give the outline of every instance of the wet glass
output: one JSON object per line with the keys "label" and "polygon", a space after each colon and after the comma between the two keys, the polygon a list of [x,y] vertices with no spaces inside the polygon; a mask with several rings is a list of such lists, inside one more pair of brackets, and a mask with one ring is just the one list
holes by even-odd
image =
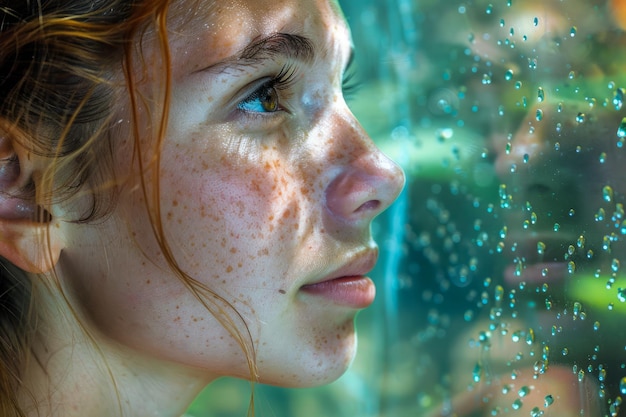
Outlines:
{"label": "wet glass", "polygon": [[[359,352],[353,368],[331,387],[294,391],[258,386],[257,415],[358,417],[381,416],[626,416],[626,296],[626,1],[540,0],[376,0],[346,1],[341,2],[353,31],[356,52],[356,74],[362,85],[348,101],[376,143],[401,164],[407,173],[407,187],[395,205],[373,225],[383,256],[373,275],[378,287],[377,302],[359,316]],[[249,392],[247,384],[230,381],[212,386],[191,414],[218,416],[245,415]]]}

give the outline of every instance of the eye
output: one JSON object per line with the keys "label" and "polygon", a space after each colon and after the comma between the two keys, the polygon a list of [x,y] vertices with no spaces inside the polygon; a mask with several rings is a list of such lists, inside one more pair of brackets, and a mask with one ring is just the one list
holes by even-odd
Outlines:
{"label": "eye", "polygon": [[279,101],[279,97],[277,89],[275,85],[275,80],[269,80],[258,88],[258,89],[239,103],[237,107],[241,110],[248,112],[261,113],[271,113],[280,110]]}

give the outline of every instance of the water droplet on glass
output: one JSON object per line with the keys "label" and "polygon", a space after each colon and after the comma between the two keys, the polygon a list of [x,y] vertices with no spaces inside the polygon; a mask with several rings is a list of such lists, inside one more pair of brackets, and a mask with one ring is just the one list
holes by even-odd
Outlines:
{"label": "water droplet on glass", "polygon": [[505,25],[505,21],[504,19],[500,19],[500,27],[504,27]]}
{"label": "water droplet on glass", "polygon": [[530,388],[527,386],[523,386],[519,389],[518,394],[518,395],[521,399],[522,398],[526,396],[530,393]]}
{"label": "water droplet on glass", "polygon": [[575,317],[579,315],[582,309],[582,305],[580,302],[576,301],[573,305],[573,314]]}
{"label": "water droplet on glass", "polygon": [[580,112],[580,113],[577,114],[576,119],[575,119],[577,123],[581,124],[585,122],[586,117],[585,113]]}
{"label": "water droplet on glass", "polygon": [[626,395],[626,377],[622,377],[622,378],[620,381],[620,392],[622,395]]}
{"label": "water droplet on glass", "polygon": [[561,350],[563,351],[561,352],[563,356],[567,356],[569,353],[569,351],[567,347],[565,347]]}
{"label": "water droplet on glass", "polygon": [[539,407],[533,407],[533,408],[530,413],[530,416],[533,417],[541,417],[544,415],[544,411],[539,409]]}
{"label": "water droplet on glass", "polygon": [[571,81],[572,80],[576,77],[575,71],[570,71],[568,75],[568,77]]}
{"label": "water droplet on glass", "polygon": [[493,6],[492,4],[488,4],[487,8],[486,9],[486,14],[492,14],[493,10]]}
{"label": "water droplet on glass", "polygon": [[626,117],[624,117],[621,122],[618,128],[617,133],[618,138],[620,138],[621,139],[626,137]]}
{"label": "water droplet on glass", "polygon": [[559,142],[555,142],[555,143],[554,147],[555,151],[559,151],[560,149],[560,144]]}
{"label": "water droplet on glass", "polygon": [[604,208],[599,208],[597,213],[595,214],[594,218],[596,222],[599,222],[604,220],[605,216],[605,212]]}
{"label": "water droplet on glass", "polygon": [[510,81],[513,78],[514,74],[513,70],[509,69],[505,72],[505,79],[506,81]]}
{"label": "water droplet on glass", "polygon": [[553,404],[554,403],[554,399],[552,395],[549,394],[544,397],[544,406],[547,407]]}
{"label": "water droplet on glass", "polygon": [[526,338],[526,342],[528,345],[532,345],[534,343],[535,337],[534,330],[531,328],[530,328],[527,333]]}
{"label": "water droplet on glass", "polygon": [[593,329],[594,331],[598,331],[600,328],[600,323],[599,321],[595,321],[593,325]]}
{"label": "water droplet on glass", "polygon": [[515,88],[517,89],[521,89],[521,88],[523,84],[521,81],[517,81],[515,84]]}
{"label": "water droplet on glass", "polygon": [[538,102],[543,102],[545,97],[545,93],[543,88],[541,87],[539,87],[538,90],[538,94],[537,96]]}
{"label": "water droplet on glass", "polygon": [[619,301],[623,303],[626,302],[626,289],[622,288],[618,288],[617,297]]}
{"label": "water droplet on glass", "polygon": [[570,30],[570,35],[571,37],[575,37],[577,30],[576,26],[573,26]]}
{"label": "water droplet on glass", "polygon": [[473,370],[473,381],[476,382],[480,382],[482,374],[482,365],[481,367],[480,363],[476,363],[476,364]]}
{"label": "water droplet on glass", "polygon": [[613,259],[611,264],[611,268],[613,272],[618,272],[620,267],[620,261],[617,259]]}
{"label": "water droplet on glass", "polygon": [[614,93],[613,100],[612,100],[615,110],[619,110],[622,108],[626,91],[624,88],[617,88]]}
{"label": "water droplet on glass", "polygon": [[541,109],[537,109],[536,114],[536,119],[537,121],[541,121],[543,118],[543,111]]}
{"label": "water droplet on glass", "polygon": [[611,187],[607,185],[608,186],[604,186],[602,190],[603,199],[607,202],[611,202],[613,199],[613,191]]}
{"label": "water droplet on glass", "polygon": [[511,408],[514,410],[518,410],[522,407],[523,403],[520,399],[517,399],[512,403]]}
{"label": "water droplet on glass", "polygon": [[604,164],[606,160],[606,156],[607,156],[605,152],[603,152],[600,154],[599,161],[602,164]]}
{"label": "water droplet on glass", "polygon": [[546,244],[542,242],[538,242],[537,245],[537,253],[541,255],[543,255],[545,252]]}
{"label": "water droplet on glass", "polygon": [[482,83],[483,85],[487,85],[491,84],[491,76],[488,74],[484,74],[482,79]]}
{"label": "water droplet on glass", "polygon": [[560,226],[559,223],[555,223],[553,227],[554,232],[558,232],[560,230]]}
{"label": "water droplet on glass", "polygon": [[576,268],[575,262],[571,261],[569,261],[567,265],[568,272],[569,274],[573,274],[575,272]]}
{"label": "water droplet on glass", "polygon": [[538,25],[539,21],[538,17],[534,17],[533,21],[533,25],[536,26]]}
{"label": "water droplet on glass", "polygon": [[569,245],[567,249],[567,253],[570,257],[571,256],[575,253],[575,246],[573,245]]}
{"label": "water droplet on glass", "polygon": [[580,235],[577,240],[577,246],[580,248],[584,248],[585,244],[585,237],[582,235]]}

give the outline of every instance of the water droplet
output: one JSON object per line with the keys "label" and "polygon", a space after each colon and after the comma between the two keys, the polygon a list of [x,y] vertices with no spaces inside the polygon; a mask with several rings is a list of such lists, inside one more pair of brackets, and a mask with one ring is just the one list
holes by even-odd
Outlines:
{"label": "water droplet", "polygon": [[560,149],[560,144],[559,142],[555,142],[555,143],[554,147],[555,151],[559,151]]}
{"label": "water droplet", "polygon": [[563,351],[561,352],[563,356],[567,356],[569,353],[569,351],[567,347],[565,347],[561,350]]}
{"label": "water droplet", "polygon": [[618,288],[617,297],[619,301],[623,303],[626,302],[626,289],[622,288]]}
{"label": "water droplet", "polygon": [[553,227],[554,232],[558,232],[560,230],[560,226],[559,223],[555,223]]}
{"label": "water droplet", "polygon": [[516,399],[512,404],[511,406],[513,410],[518,410],[522,407],[523,403],[520,399]]}
{"label": "water droplet", "polygon": [[580,369],[582,370],[579,370],[577,375],[579,383],[580,382],[582,382],[584,380],[585,374],[584,370]]}
{"label": "water droplet", "polygon": [[603,199],[607,202],[611,202],[613,199],[613,191],[611,187],[607,185],[608,186],[604,186],[602,190]]}
{"label": "water droplet", "polygon": [[604,220],[605,216],[605,212],[604,208],[599,208],[597,213],[595,214],[594,218],[596,222],[600,222]]}
{"label": "water droplet", "polygon": [[571,81],[572,80],[576,77],[575,71],[570,71],[568,75],[568,77]]}
{"label": "water droplet", "polygon": [[542,242],[538,242],[537,245],[537,253],[541,255],[543,255],[545,252],[546,244]]}
{"label": "water droplet", "polygon": [[544,415],[544,411],[539,409],[539,407],[533,407],[533,408],[530,413],[530,416],[533,417],[541,417]]}
{"label": "water droplet", "polygon": [[543,102],[545,98],[545,93],[543,88],[541,87],[539,87],[537,96],[538,102]]}
{"label": "water droplet", "polygon": [[510,81],[513,78],[514,74],[513,70],[509,69],[505,72],[505,79],[506,81]]}
{"label": "water droplet", "polygon": [[585,113],[579,112],[576,117],[576,119],[575,119],[578,124],[581,124],[585,122],[586,117]]}
{"label": "water droplet", "polygon": [[549,394],[544,397],[544,407],[548,407],[554,403],[554,399],[552,395]]}
{"label": "water droplet", "polygon": [[594,331],[598,331],[600,328],[600,323],[599,321],[595,321],[593,325],[593,329]]}
{"label": "water droplet", "polygon": [[507,155],[510,154],[511,150],[511,146],[512,146],[510,142],[507,142],[506,146],[505,147],[505,151]]}
{"label": "water droplet", "polygon": [[615,110],[619,110],[622,108],[626,91],[624,88],[619,88],[615,90],[612,102],[614,106]]}
{"label": "water droplet", "polygon": [[487,85],[491,84],[491,76],[488,74],[484,74],[482,79],[482,83],[483,85]]}
{"label": "water droplet", "polygon": [[493,10],[493,6],[492,4],[488,4],[487,8],[486,9],[486,14],[492,14]]}
{"label": "water droplet", "polygon": [[577,30],[576,26],[573,26],[570,30],[570,35],[571,37],[575,37]]}
{"label": "water droplet", "polygon": [[567,265],[568,272],[569,274],[573,274],[575,272],[576,268],[575,262],[571,261],[569,261]]}
{"label": "water droplet", "polygon": [[515,88],[519,90],[519,88],[520,90],[523,84],[521,81],[517,81],[515,84]]}
{"label": "water droplet", "polygon": [[529,159],[529,155],[528,154],[524,154],[523,157],[523,163],[526,163],[524,164],[528,163]]}
{"label": "water droplet", "polygon": [[618,272],[620,267],[620,261],[617,259],[613,259],[611,264],[611,268],[613,272]]}
{"label": "water droplet", "polygon": [[505,21],[504,19],[500,19],[500,27],[504,27],[505,25]]}
{"label": "water droplet", "polygon": [[577,240],[577,246],[580,248],[584,248],[585,244],[585,237],[582,235],[580,235]]}
{"label": "water droplet", "polygon": [[[599,161],[602,165],[603,164],[606,162],[606,158],[607,156],[605,152],[603,152],[600,154]],[[626,132],[625,133],[626,135]],[[619,137],[619,134],[618,135]]]}
{"label": "water droplet", "polygon": [[537,220],[537,214],[534,212],[532,212],[530,218],[531,224],[536,224]]}
{"label": "water droplet", "polygon": [[473,370],[473,381],[476,382],[480,382],[482,374],[482,365],[481,367],[480,363],[476,363],[476,364]]}
{"label": "water droplet", "polygon": [[541,121],[543,118],[543,111],[541,109],[537,109],[536,114],[536,119],[537,121]]}
{"label": "water droplet", "polygon": [[533,344],[535,340],[535,336],[534,331],[532,328],[529,328],[529,329],[526,336],[526,342],[528,345],[532,345]]}
{"label": "water droplet", "polygon": [[582,305],[580,302],[576,301],[573,305],[573,314],[575,317],[579,315],[582,309]]}
{"label": "water droplet", "polygon": [[522,398],[528,395],[530,392],[531,391],[529,387],[527,386],[523,386],[519,389],[518,394],[518,395],[521,399]]}
{"label": "water droplet", "polygon": [[620,381],[620,392],[622,395],[626,395],[626,377],[622,377],[622,378]]}
{"label": "water droplet", "polygon": [[538,25],[539,21],[538,17],[534,17],[533,21],[533,25],[536,26]]}
{"label": "water droplet", "polygon": [[571,256],[575,253],[575,246],[573,245],[569,245],[567,249],[567,253],[570,257]]}
{"label": "water droplet", "polygon": [[626,117],[624,117],[621,122],[618,128],[617,133],[618,138],[620,138],[621,139],[626,137]]}

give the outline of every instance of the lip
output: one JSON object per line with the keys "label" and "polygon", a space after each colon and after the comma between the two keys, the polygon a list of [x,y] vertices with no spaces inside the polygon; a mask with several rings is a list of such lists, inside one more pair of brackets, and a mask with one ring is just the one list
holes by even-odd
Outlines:
{"label": "lip", "polygon": [[514,265],[509,265],[504,272],[504,278],[507,283],[511,285],[519,284],[521,282],[537,284],[550,283],[562,283],[568,275],[568,267],[566,262],[541,262],[538,263],[526,265],[524,269],[518,274]]}
{"label": "lip", "polygon": [[373,282],[366,274],[372,270],[375,265],[378,258],[378,249],[372,249],[361,253],[351,258],[347,262],[327,276],[320,280],[312,283],[303,285],[300,289],[302,293],[316,297],[319,297],[330,301],[336,305],[357,309],[362,309],[371,305],[375,297],[375,286]]}

